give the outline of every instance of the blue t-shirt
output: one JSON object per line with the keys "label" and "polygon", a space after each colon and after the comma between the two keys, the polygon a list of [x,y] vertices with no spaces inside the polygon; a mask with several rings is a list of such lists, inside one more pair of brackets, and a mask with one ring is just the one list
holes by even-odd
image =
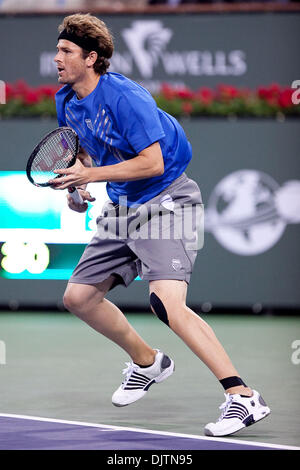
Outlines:
{"label": "blue t-shirt", "polygon": [[74,129],[79,137],[80,144],[92,158],[97,166],[112,165],[133,158],[145,148],[158,141],[161,147],[165,169],[163,174],[154,177],[125,182],[107,182],[107,192],[112,202],[119,203],[119,197],[127,196],[127,205],[132,206],[146,202],[158,194],[183,173],[192,157],[191,146],[182,128],[175,118],[158,108],[150,93],[137,83],[117,73],[107,73],[101,77],[95,89],[85,98],[78,100],[70,85],[63,86],[56,94],[57,117],[59,126],[68,126]]}

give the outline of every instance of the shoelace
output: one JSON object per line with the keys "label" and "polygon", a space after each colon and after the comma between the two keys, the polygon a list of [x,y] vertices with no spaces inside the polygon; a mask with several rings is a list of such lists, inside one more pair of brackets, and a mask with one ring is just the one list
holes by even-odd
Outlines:
{"label": "shoelace", "polygon": [[123,369],[122,374],[126,376],[125,377],[122,383],[123,386],[125,386],[129,379],[132,373],[138,370],[139,367],[132,362],[127,362],[125,363],[127,367]]}
{"label": "shoelace", "polygon": [[219,409],[223,410],[221,415],[218,421],[220,421],[223,419],[227,412],[233,400],[234,396],[229,394],[224,394],[224,395],[226,398],[225,402],[220,405]]}

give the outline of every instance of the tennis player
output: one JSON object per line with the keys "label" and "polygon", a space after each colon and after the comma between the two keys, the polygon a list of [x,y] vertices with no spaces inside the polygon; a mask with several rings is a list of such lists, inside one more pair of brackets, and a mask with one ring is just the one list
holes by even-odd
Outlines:
{"label": "tennis player", "polygon": [[[152,97],[143,87],[120,74],[108,72],[109,62],[114,50],[112,37],[104,22],[90,14],[77,14],[66,17],[59,27],[56,61],[59,83],[64,85],[55,96],[59,126],[70,126],[78,133],[81,149],[74,167],[56,172],[62,175],[51,181],[55,189],[60,190],[76,185],[85,203],[79,206],[68,196],[69,208],[79,212],[87,210],[87,201],[94,201],[86,186],[91,182],[106,182],[109,199],[97,220],[98,231],[86,248],[69,281],[64,297],[64,303],[67,309],[125,350],[131,359],[124,371],[125,376],[122,383],[112,396],[112,404],[120,407],[131,404],[144,396],[152,384],[162,382],[174,372],[174,362],[165,353],[148,345],[133,328],[118,307],[105,298],[106,293],[120,283],[127,287],[138,275],[149,282],[149,301],[152,310],[160,320],[170,327],[209,368],[224,388],[226,400],[222,407],[222,414],[217,422],[206,425],[204,433],[211,436],[223,436],[231,434],[264,418],[271,412],[259,394],[245,384],[210,326],[186,305],[187,289],[198,248],[187,244],[191,236],[179,235],[175,209],[203,207],[198,185],[184,173],[192,157],[192,149],[181,126],[174,118],[157,107]],[[148,235],[160,220],[168,220],[167,226],[159,227],[155,237]],[[194,240],[197,239],[197,210],[187,211],[196,215],[192,221]],[[165,237],[166,229],[171,228],[172,235]]]}

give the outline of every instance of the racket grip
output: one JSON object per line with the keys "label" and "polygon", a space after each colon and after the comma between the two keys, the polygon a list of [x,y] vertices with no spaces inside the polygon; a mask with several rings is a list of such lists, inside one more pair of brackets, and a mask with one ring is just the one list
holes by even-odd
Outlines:
{"label": "racket grip", "polygon": [[80,194],[76,188],[74,187],[70,187],[68,188],[69,194],[75,203],[80,204],[84,204],[84,202]]}

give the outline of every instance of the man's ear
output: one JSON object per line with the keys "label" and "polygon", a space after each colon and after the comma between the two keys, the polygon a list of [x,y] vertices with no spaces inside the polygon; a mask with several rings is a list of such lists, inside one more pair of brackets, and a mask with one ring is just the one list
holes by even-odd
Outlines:
{"label": "man's ear", "polygon": [[98,55],[95,51],[91,51],[88,56],[87,59],[87,65],[90,67],[92,67],[96,61],[98,57]]}

